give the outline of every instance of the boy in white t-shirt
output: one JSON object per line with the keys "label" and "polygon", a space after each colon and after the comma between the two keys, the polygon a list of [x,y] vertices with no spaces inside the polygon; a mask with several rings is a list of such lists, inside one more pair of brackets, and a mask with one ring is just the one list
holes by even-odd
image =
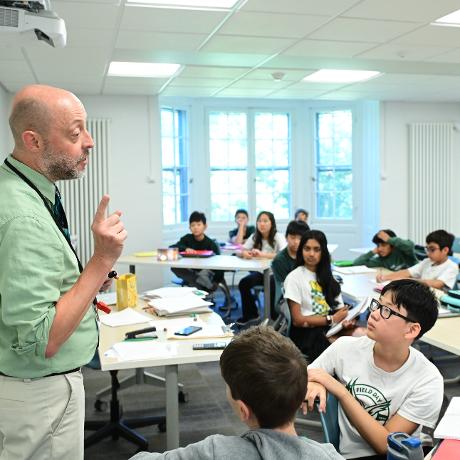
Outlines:
{"label": "boy in white t-shirt", "polygon": [[309,366],[307,399],[309,408],[312,408],[315,397],[319,396],[321,410],[327,409],[325,404],[326,390],[334,395],[339,401],[340,453],[347,459],[366,458],[387,454],[387,434],[398,431],[417,436],[423,426],[434,428],[441,408],[443,396],[443,379],[436,367],[417,350],[411,347],[412,343],[430,329],[436,321],[438,313],[437,301],[428,286],[414,280],[407,279],[390,282],[382,291],[379,301],[373,299],[370,306],[371,313],[368,322],[367,337],[342,337],[335,342],[317,359]]}
{"label": "boy in white t-shirt", "polygon": [[436,230],[427,235],[426,240],[427,247],[425,247],[428,257],[412,267],[392,273],[377,275],[377,282],[407,278],[412,278],[417,279],[433,288],[444,290],[454,289],[459,271],[458,265],[447,257],[451,254],[454,239],[454,235],[444,230]]}

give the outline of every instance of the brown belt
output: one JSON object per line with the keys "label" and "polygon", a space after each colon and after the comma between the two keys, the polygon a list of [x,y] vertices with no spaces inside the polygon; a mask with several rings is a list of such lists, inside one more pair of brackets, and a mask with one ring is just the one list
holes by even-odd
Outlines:
{"label": "brown belt", "polygon": [[[38,377],[36,378],[41,378],[55,376],[67,374],[79,371],[82,369],[79,367],[71,370],[56,373],[52,373],[44,376]],[[20,377],[16,377],[10,376],[0,371],[0,375],[3,376],[13,378],[18,378]]]}

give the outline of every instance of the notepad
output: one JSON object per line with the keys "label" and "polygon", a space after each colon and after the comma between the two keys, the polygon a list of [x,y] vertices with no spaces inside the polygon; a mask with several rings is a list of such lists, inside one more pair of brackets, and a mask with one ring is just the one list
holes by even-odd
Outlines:
{"label": "notepad", "polygon": [[349,321],[354,319],[362,313],[368,308],[369,302],[369,298],[366,298],[357,305],[349,310],[347,315],[345,319],[341,322],[330,327],[326,334],[326,337],[330,337],[336,334],[343,329],[343,321]]}
{"label": "notepad", "polygon": [[359,265],[361,266],[341,267],[334,266],[333,269],[335,271],[342,274],[361,274],[374,273],[378,270],[371,268],[367,267],[363,265]]}
{"label": "notepad", "polygon": [[187,295],[192,294],[198,295],[201,297],[206,296],[208,293],[204,291],[200,291],[195,287],[181,287],[174,286],[170,287],[164,287],[156,289],[151,290],[144,292],[144,295],[152,299],[155,298],[172,298],[183,297]]}
{"label": "notepad", "polygon": [[165,358],[177,355],[177,344],[154,341],[142,341],[138,342],[132,341],[134,342],[123,342],[115,343],[112,348],[121,360],[126,361],[140,360],[152,358]]}
{"label": "notepad", "polygon": [[436,428],[434,432],[434,437],[444,439],[455,439],[460,440],[460,397],[453,397],[444,415]]}
{"label": "notepad", "polygon": [[187,294],[189,295],[178,297],[153,299],[147,303],[152,307],[158,315],[162,316],[167,315],[184,314],[194,312],[200,312],[209,311],[209,307],[212,303],[204,300],[203,298],[193,294]]}

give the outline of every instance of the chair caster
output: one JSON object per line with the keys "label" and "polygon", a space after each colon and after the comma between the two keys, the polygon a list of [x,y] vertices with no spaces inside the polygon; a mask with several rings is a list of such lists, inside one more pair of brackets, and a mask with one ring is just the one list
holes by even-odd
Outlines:
{"label": "chair caster", "polygon": [[96,412],[104,412],[108,410],[108,403],[105,401],[98,399],[97,399],[94,404],[94,409],[95,407]]}
{"label": "chair caster", "polygon": [[166,422],[162,422],[158,424],[158,429],[160,433],[165,433],[166,431]]}
{"label": "chair caster", "polygon": [[180,403],[185,403],[189,401],[189,397],[188,393],[181,390],[181,391],[178,392],[178,399]]}

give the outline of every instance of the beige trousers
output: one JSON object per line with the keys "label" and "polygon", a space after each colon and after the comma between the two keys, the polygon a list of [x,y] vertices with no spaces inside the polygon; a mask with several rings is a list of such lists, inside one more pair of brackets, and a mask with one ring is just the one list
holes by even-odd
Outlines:
{"label": "beige trousers", "polygon": [[73,373],[35,379],[23,379],[0,376],[0,460],[83,460],[84,440],[84,415],[85,405],[83,381],[82,373],[78,371]]}

